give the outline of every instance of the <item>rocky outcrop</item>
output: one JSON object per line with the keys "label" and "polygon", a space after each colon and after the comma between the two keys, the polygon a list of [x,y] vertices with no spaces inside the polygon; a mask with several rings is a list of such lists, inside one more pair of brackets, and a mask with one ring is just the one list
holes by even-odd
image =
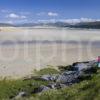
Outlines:
{"label": "rocky outcrop", "polygon": [[60,75],[58,77],[56,81],[57,82],[68,85],[71,84],[78,82],[78,77],[80,76],[80,72],[78,71],[66,71],[64,72]]}
{"label": "rocky outcrop", "polygon": [[[97,64],[97,62],[95,61],[89,61],[85,62],[80,62],[72,63],[74,64],[70,65],[70,69],[69,67],[68,70],[66,70],[60,73],[61,74],[46,75],[36,77],[28,78],[30,79],[46,81],[49,83],[46,85],[42,85],[34,89],[31,93],[32,94],[39,93],[53,89],[58,89],[63,88],[67,86],[72,85],[79,82],[83,80],[90,79],[92,75],[92,74],[97,72],[97,67],[98,69]],[[28,92],[27,94],[24,90],[24,92],[20,92],[15,98],[15,99],[18,98],[22,97],[27,96]],[[68,68],[64,68],[66,69]],[[26,78],[25,80],[27,80]]]}

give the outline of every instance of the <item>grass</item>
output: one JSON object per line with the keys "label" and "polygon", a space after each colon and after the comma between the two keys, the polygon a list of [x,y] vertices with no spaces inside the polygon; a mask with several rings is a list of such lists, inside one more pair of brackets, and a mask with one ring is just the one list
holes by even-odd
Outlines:
{"label": "grass", "polygon": [[54,74],[58,74],[60,72],[58,70],[51,68],[44,68],[46,69],[42,69],[39,71],[34,72],[38,75],[43,75],[50,74],[50,75]]}
{"label": "grass", "polygon": [[[1,100],[5,99],[3,100],[7,99],[8,100],[8,99],[13,97],[17,95],[20,91],[27,91],[25,92],[29,93],[35,88],[40,86],[41,84],[45,85],[48,83],[46,82],[41,81],[29,80],[24,81],[22,80],[1,80],[0,83],[0,100]],[[33,82],[35,85],[32,86]]]}
{"label": "grass", "polygon": [[[72,86],[57,90],[52,90],[44,92],[38,95],[39,94],[34,95],[34,94],[29,96],[28,98],[22,98],[19,100],[100,100],[100,70],[98,70],[98,73],[93,75],[92,79],[90,80],[85,80],[77,84],[72,85]],[[41,85],[42,83],[42,85],[46,85],[48,83],[43,81],[29,80],[24,81],[22,80],[1,80],[0,83],[0,100],[9,100],[10,97],[16,96],[19,92],[20,91],[27,91],[29,93],[35,88]],[[48,74],[49,69],[44,69],[44,71],[43,70],[42,68],[42,71],[39,71],[38,74],[44,74],[41,72],[47,72],[45,73]],[[35,85],[33,86],[30,84],[34,83]],[[55,73],[54,72],[50,68],[51,72]],[[55,72],[56,73],[56,70]]]}
{"label": "grass", "polygon": [[91,80],[87,80],[83,81],[80,83],[73,85],[69,87],[63,88],[65,89],[55,90],[51,90],[47,92],[42,93],[41,95],[37,95],[36,97],[31,97],[29,100],[31,100],[33,98],[33,100],[100,100],[100,71],[96,76],[95,74]]}
{"label": "grass", "polygon": [[[4,80],[0,80],[0,100],[1,100],[5,99],[3,100],[7,99],[7,100],[12,97],[16,96],[20,91],[25,91],[29,93],[33,91],[31,90],[34,90],[34,88],[39,87],[41,85],[45,85],[49,82],[47,82],[36,80],[29,80],[23,81],[22,79],[16,80],[10,80],[2,79]],[[54,74],[58,73],[58,71],[54,69],[50,68],[46,68],[44,69],[43,69],[39,71],[36,72],[37,75],[50,74]],[[32,84],[35,84],[33,87]]]}

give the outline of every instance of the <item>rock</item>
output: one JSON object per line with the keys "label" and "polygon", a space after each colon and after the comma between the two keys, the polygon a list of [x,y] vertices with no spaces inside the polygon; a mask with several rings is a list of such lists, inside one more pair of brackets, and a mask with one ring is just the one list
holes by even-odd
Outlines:
{"label": "rock", "polygon": [[46,86],[42,85],[40,87],[36,88],[31,92],[34,93],[38,93],[50,90],[50,88]]}
{"label": "rock", "polygon": [[97,72],[97,68],[96,63],[95,61],[91,61],[87,62],[83,63],[85,62],[81,63],[74,64],[76,65],[74,66],[76,70],[77,71],[81,71],[87,73],[96,73]]}
{"label": "rock", "polygon": [[88,68],[90,66],[86,66],[88,65],[83,63],[79,63],[74,66],[77,70],[77,71],[81,71]]}
{"label": "rock", "polygon": [[48,84],[48,87],[52,89],[58,89],[66,87],[66,85],[65,84],[57,83],[50,83],[52,84]]}
{"label": "rock", "polygon": [[66,85],[64,85],[66,84],[56,83],[55,87],[57,88],[55,89],[58,89],[66,87]]}
{"label": "rock", "polygon": [[56,83],[50,83],[52,84],[48,84],[47,86],[52,89],[55,89],[56,87]]}
{"label": "rock", "polygon": [[44,75],[40,77],[42,78],[40,79],[47,81],[55,81],[56,80],[58,75]]}
{"label": "rock", "polygon": [[78,81],[78,78],[80,74],[78,71],[67,71],[65,72],[64,72],[60,75],[59,76],[56,82],[62,83],[63,84],[67,84],[74,83]]}
{"label": "rock", "polygon": [[19,94],[13,99],[19,99],[23,97],[26,97],[27,95],[27,93],[25,92],[19,92]]}

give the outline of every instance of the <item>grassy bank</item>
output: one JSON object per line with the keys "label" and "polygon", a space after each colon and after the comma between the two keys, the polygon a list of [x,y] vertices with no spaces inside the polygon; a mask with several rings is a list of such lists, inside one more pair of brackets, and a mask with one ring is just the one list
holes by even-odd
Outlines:
{"label": "grassy bank", "polygon": [[100,71],[98,71],[98,73],[94,75],[93,76],[91,80],[87,80],[83,81],[80,83],[73,85],[69,87],[63,88],[65,89],[55,90],[51,90],[47,92],[42,93],[41,95],[37,95],[36,97],[32,97],[28,100],[33,100],[31,99],[36,100],[100,100]]}
{"label": "grassy bank", "polygon": [[[44,92],[38,95],[39,94],[33,95],[35,94],[31,95],[28,95],[30,96],[26,98],[22,98],[19,100],[100,100],[100,72],[98,69],[98,73],[93,75],[92,79],[90,80],[86,80],[81,82],[77,84],[72,85],[72,86],[57,90],[52,90]],[[20,80],[22,79],[18,80],[5,80],[5,79],[0,81],[0,100],[9,100],[9,98],[11,98],[15,96],[20,92],[18,91],[27,91],[29,93],[35,88],[41,85],[42,83],[42,85],[46,85],[48,83],[44,81],[34,80]],[[53,73],[57,73],[57,71],[53,70],[53,69],[44,69],[44,71],[42,70],[37,73],[41,75],[41,74],[44,74],[42,73],[46,72],[46,74],[50,73],[50,70],[51,70],[51,74],[53,71]],[[33,82],[36,85],[32,86]]]}

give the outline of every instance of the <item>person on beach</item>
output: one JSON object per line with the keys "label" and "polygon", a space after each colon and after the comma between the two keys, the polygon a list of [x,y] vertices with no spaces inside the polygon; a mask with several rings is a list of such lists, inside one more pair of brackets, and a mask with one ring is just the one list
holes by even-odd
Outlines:
{"label": "person on beach", "polygon": [[100,56],[98,56],[97,61],[99,69],[100,67]]}

